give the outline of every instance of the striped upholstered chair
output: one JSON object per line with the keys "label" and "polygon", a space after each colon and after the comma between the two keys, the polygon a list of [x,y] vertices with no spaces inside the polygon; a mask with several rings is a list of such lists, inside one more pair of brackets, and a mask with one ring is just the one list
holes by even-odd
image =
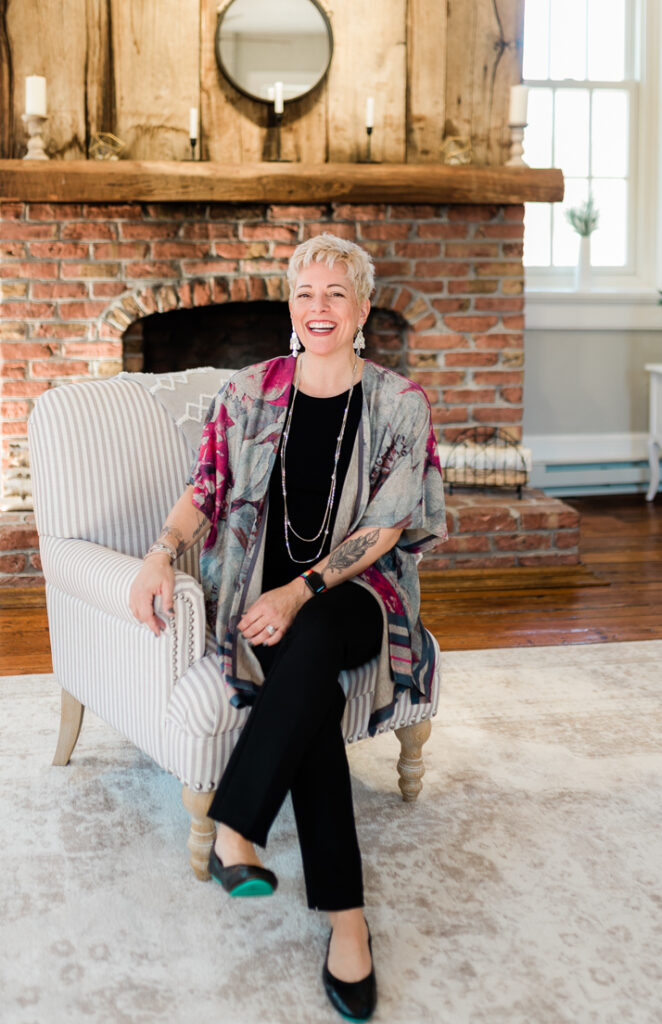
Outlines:
{"label": "striped upholstered chair", "polygon": [[[196,877],[206,880],[208,855],[214,836],[214,824],[206,815],[212,796],[248,712],[230,706],[206,623],[196,548],[181,557],[177,567],[173,622],[159,641],[131,615],[127,598],[142,555],[159,532],[168,512],[183,489],[200,437],[207,405],[231,371],[204,369],[165,375],[127,374],[105,381],[69,384],[47,392],[38,400],[29,425],[36,516],[46,589],[54,670],[62,689],[62,714],[55,764],[67,765],[77,741],[86,705],[183,783],[183,800],[192,820],[188,844]],[[421,750],[438,703],[439,673],[437,669],[432,703],[415,705],[404,697],[379,731],[394,729],[400,740],[399,783],[405,801],[417,798],[423,772]],[[343,726],[347,743],[366,737],[375,663],[342,675],[348,698]]]}

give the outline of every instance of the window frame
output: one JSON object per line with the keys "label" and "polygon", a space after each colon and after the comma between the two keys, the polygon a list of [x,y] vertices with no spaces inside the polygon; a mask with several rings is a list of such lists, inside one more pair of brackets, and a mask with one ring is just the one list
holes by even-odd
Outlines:
{"label": "window frame", "polygon": [[661,170],[662,166],[661,135],[657,119],[660,45],[662,41],[662,25],[656,0],[627,0],[626,35],[626,78],[620,81],[525,79],[524,84],[534,87],[590,89],[594,87],[627,90],[630,96],[629,144],[628,261],[626,266],[593,268],[590,292],[580,293],[574,290],[574,267],[526,267],[526,295],[533,300],[538,295],[541,300],[555,292],[565,293],[571,302],[586,301],[587,295],[606,290],[632,296],[639,294],[648,296],[657,291],[662,267],[662,219],[658,211],[658,200],[662,192]]}

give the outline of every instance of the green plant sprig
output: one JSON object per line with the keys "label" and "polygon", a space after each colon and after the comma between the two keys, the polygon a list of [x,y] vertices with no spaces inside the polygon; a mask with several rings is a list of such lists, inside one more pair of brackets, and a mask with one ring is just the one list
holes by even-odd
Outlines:
{"label": "green plant sprig", "polygon": [[566,218],[573,228],[580,236],[585,237],[590,236],[597,227],[599,222],[599,211],[596,209],[592,193],[587,201],[576,207],[566,210]]}

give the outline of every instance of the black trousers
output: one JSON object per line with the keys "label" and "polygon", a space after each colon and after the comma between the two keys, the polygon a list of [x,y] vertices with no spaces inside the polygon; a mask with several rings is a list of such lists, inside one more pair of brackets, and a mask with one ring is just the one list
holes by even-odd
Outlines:
{"label": "black trousers", "polygon": [[208,814],[262,847],[288,791],[291,792],[301,852],[309,908],[325,910],[340,910],[363,906],[361,859],[355,827],[349,769],[340,725],[346,700],[338,679],[341,670],[364,664],[377,654],[381,645],[383,625],[381,608],[375,598],[360,585],[348,581],[307,601],[279,644],[255,649],[266,676],[222,778]]}

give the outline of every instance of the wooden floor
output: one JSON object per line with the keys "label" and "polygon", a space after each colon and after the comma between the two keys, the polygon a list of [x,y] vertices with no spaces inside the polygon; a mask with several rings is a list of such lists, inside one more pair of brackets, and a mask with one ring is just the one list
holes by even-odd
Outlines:
{"label": "wooden floor", "polygon": [[[437,636],[442,649],[451,650],[662,639],[662,499],[648,504],[642,495],[569,499],[580,512],[582,567],[559,576],[559,572],[514,570],[498,573],[493,570],[422,576],[422,616],[427,627]],[[0,591],[0,675],[52,672],[43,591]]]}

